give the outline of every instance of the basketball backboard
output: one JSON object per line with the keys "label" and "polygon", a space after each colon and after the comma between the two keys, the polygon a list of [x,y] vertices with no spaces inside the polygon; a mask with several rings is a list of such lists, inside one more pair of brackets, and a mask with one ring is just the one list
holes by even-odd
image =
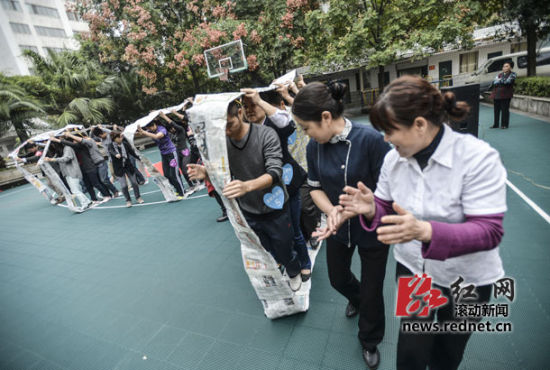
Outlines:
{"label": "basketball backboard", "polygon": [[224,44],[204,51],[204,54],[208,70],[208,74],[210,78],[214,78],[223,76],[229,73],[234,73],[242,71],[248,68],[248,66],[244,52],[242,41],[240,39],[235,41]]}

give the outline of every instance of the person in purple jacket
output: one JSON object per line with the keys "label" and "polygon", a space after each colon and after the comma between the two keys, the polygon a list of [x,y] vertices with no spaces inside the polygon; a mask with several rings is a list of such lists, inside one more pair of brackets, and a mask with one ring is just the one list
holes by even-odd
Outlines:
{"label": "person in purple jacket", "polygon": [[179,171],[179,163],[176,148],[169,136],[166,128],[155,121],[153,121],[145,126],[145,130],[139,126],[137,130],[139,134],[147,136],[151,138],[155,141],[159,148],[161,155],[163,172],[165,176],[176,190],[178,198],[182,199],[185,193],[185,189]]}
{"label": "person in purple jacket", "polygon": [[[400,322],[420,321],[433,322],[435,315],[437,323],[458,321],[455,312],[456,304],[483,304],[489,301],[493,284],[504,276],[498,245],[503,235],[502,221],[506,210],[506,173],[497,151],[472,135],[456,133],[446,123],[448,119],[462,119],[469,109],[465,102],[457,102],[453,93],[448,92],[443,95],[427,81],[417,76],[403,76],[388,85],[370,112],[370,118],[374,127],[384,132],[384,139],[395,146],[385,157],[375,192],[359,182],[357,188],[346,186],[339,202],[343,208],[342,219],[358,215],[365,230],[377,233],[378,240],[389,245],[393,243],[397,277],[427,274],[433,281],[432,287],[439,289],[449,301],[446,305],[433,309],[428,317],[413,316]],[[471,333],[407,333],[401,330],[399,334],[397,353],[397,369],[458,369]],[[474,285],[474,297],[466,300],[459,295],[457,302],[450,286],[458,281],[463,286]],[[468,318],[469,322],[478,321],[482,318]]]}

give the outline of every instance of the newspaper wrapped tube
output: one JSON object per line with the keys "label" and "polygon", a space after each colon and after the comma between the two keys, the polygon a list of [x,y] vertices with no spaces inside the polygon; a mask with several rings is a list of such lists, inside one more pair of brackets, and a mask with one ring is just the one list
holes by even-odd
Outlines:
{"label": "newspaper wrapped tube", "polygon": [[138,127],[145,127],[156,118],[161,112],[167,114],[173,110],[178,111],[191,103],[188,99],[178,105],[150,112],[147,116],[142,117],[135,122],[125,127],[123,134],[126,139],[131,143],[136,153],[140,159],[140,167],[144,167],[139,169],[143,173],[145,169],[158,187],[166,200],[169,202],[173,202],[178,201],[175,191],[166,177],[161,174],[153,165],[150,160],[137,149],[134,144],[134,137]]}
{"label": "newspaper wrapped tube", "polygon": [[68,125],[63,128],[42,133],[32,137],[17,147],[9,156],[15,160],[20,150],[27,145],[31,141],[45,147],[36,154],[41,156],[37,164],[41,169],[45,177],[49,182],[61,195],[38,179],[38,177],[28,171],[16,160],[15,163],[17,169],[23,174],[25,179],[39,191],[52,204],[56,204],[56,198],[62,195],[64,196],[68,207],[72,212],[79,213],[83,212],[84,208],[75,201],[74,197],[64,184],[59,176],[50,163],[43,161],[51,143],[50,136],[60,136],[65,130],[74,129],[82,129],[81,125]]}
{"label": "newspaper wrapped tube", "polygon": [[[309,292],[311,288],[311,279],[303,284],[299,291],[294,292],[290,289],[287,275],[282,275],[273,257],[262,246],[258,237],[247,223],[236,201],[222,197],[228,213],[229,219],[241,244],[241,253],[245,270],[258,297],[263,305],[265,315],[272,319],[307,311],[309,307]],[[231,181],[225,134],[228,104],[243,94],[239,93],[222,93],[224,94],[196,95],[194,102],[194,106],[187,111],[190,119],[190,124],[194,132],[203,162],[213,185],[220,195],[226,183]],[[309,250],[310,257],[313,266],[317,251]]]}

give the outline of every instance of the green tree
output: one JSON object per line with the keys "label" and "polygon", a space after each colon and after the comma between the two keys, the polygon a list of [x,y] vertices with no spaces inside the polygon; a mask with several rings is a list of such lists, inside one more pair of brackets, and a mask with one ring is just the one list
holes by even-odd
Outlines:
{"label": "green tree", "polygon": [[[550,34],[550,2],[537,0],[504,0],[501,12],[503,19],[513,22],[517,21],[521,31],[521,35],[527,38],[527,76],[536,76],[536,47],[537,41],[544,38]],[[512,28],[509,33],[514,33]]]}
{"label": "green tree", "polygon": [[[108,76],[96,90],[102,95],[111,97],[117,107],[108,115],[108,121],[121,125],[125,125],[135,121],[151,110],[156,109],[161,105],[177,101],[178,98],[169,92],[163,91],[150,95],[142,91],[143,82],[141,77],[134,70],[131,70]],[[173,89],[177,89],[176,85]]]}
{"label": "green tree", "polygon": [[405,56],[422,57],[434,51],[441,51],[445,46],[456,45],[467,48],[472,46],[471,35],[476,17],[479,13],[481,5],[476,1],[404,0],[331,0],[328,9],[317,9],[308,13],[306,18],[307,32],[307,48],[310,64],[320,66],[329,66],[338,68],[363,65],[367,60],[369,68],[378,68],[378,86],[383,87],[384,66],[392,63]]}
{"label": "green tree", "polygon": [[[152,95],[163,90],[179,98],[201,92],[225,90],[250,83],[267,83],[290,68],[301,65],[304,61],[305,39],[305,14],[318,6],[318,1],[304,0],[271,1],[201,0],[154,2],[136,2],[128,0],[92,0],[78,2],[77,9],[90,24],[90,39],[97,46],[100,59],[103,64],[111,64],[126,72],[132,67],[143,79],[142,91]],[[208,49],[240,38],[244,42],[249,72],[232,75],[229,83],[220,83],[207,77],[203,52]]]}
{"label": "green tree", "polygon": [[67,51],[59,53],[50,52],[46,58],[32,51],[25,51],[26,55],[31,59],[37,75],[47,87],[49,94],[44,97],[47,111],[52,115],[57,124],[64,125],[71,123],[79,123],[87,126],[104,122],[108,114],[114,110],[114,102],[109,96],[101,96],[97,88],[107,77],[96,62],[87,59],[78,51]]}
{"label": "green tree", "polygon": [[29,134],[28,130],[33,127],[31,119],[42,116],[45,114],[41,103],[28,94],[25,90],[8,82],[4,76],[0,76],[2,81],[0,83],[0,136],[13,126],[21,142],[25,141],[29,138]]}

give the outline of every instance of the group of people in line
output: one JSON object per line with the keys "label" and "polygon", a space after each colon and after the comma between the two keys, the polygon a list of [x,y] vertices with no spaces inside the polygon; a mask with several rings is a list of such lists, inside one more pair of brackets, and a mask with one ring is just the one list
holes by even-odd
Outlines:
{"label": "group of people in line", "polygon": [[[289,278],[290,288],[296,292],[311,276],[311,262],[308,255],[307,243],[316,248],[320,240],[326,240],[326,257],[330,283],[348,302],[343,315],[349,318],[358,315],[358,336],[366,366],[376,369],[381,362],[379,349],[385,334],[385,304],[383,289],[390,244],[396,261],[396,278],[427,274],[444,295],[451,298],[450,285],[459,277],[476,288],[469,303],[488,303],[493,283],[505,276],[498,247],[503,234],[503,218],[506,211],[506,173],[497,151],[471,135],[455,133],[447,123],[463,119],[469,111],[468,104],[458,101],[452,92],[442,93],[427,81],[417,76],[402,76],[388,85],[370,111],[371,127],[353,122],[344,115],[345,84],[337,82],[325,84],[319,82],[278,85],[277,90],[259,92],[255,89],[242,89],[243,96],[231,102],[227,110],[226,138],[229,163],[232,179],[219,195],[210,184],[209,192],[219,203],[223,213],[220,222],[228,218],[220,196],[236,200],[247,222]],[[52,138],[55,153],[45,159],[58,165],[71,191],[85,203],[80,184],[81,178],[91,198],[95,202],[95,187],[107,200],[119,192],[109,180],[107,160],[98,148],[98,143],[107,149],[115,176],[130,206],[127,179],[131,182],[138,203],[144,202],[139,194],[140,174],[135,165],[136,153],[120,132],[98,126],[91,131],[95,139],[67,132],[62,139]],[[154,139],[161,153],[163,171],[181,199],[187,193],[179,171],[190,187],[209,179],[184,113],[172,112],[172,117],[163,114],[136,133]],[[471,333],[430,333],[414,334],[400,331],[397,344],[396,367],[402,369],[458,369]],[[428,318],[413,315],[401,321],[453,321],[455,301],[433,310]],[[350,270],[357,249],[362,270],[358,277]],[[326,214],[326,227],[317,228],[321,212]],[[279,195],[279,203],[266,201],[268,193]],[[499,79],[505,85],[510,76]]]}
{"label": "group of people in line", "polygon": [[[276,91],[258,93],[255,89],[241,89],[245,96],[230,103],[227,110],[226,140],[232,180],[223,188],[223,196],[237,201],[249,225],[258,235],[263,245],[286,270],[293,290],[299,289],[301,282],[310,278],[311,273],[297,229],[297,203],[304,200],[295,189],[302,183],[317,208],[327,215],[326,226],[312,234],[319,240],[326,240],[326,256],[330,284],[349,301],[343,313],[349,318],[359,315],[358,338],[362,347],[362,355],[369,369],[376,369],[380,363],[379,347],[385,335],[385,305],[383,287],[390,244],[396,260],[396,278],[426,274],[432,278],[433,284],[452,300],[448,305],[433,309],[427,318],[412,314],[401,322],[428,321],[446,322],[456,320],[450,285],[460,277],[475,288],[468,304],[481,304],[489,301],[493,284],[504,276],[498,245],[503,235],[502,223],[506,207],[506,173],[497,151],[471,135],[454,132],[447,123],[464,119],[469,111],[468,104],[458,101],[452,92],[443,93],[419,76],[402,76],[388,85],[370,111],[371,127],[356,123],[344,116],[345,85],[337,82],[327,84],[312,82],[299,89],[293,84],[281,87]],[[408,333],[400,330],[395,366],[400,369],[458,369],[471,333]],[[288,151],[288,138],[296,130],[310,138],[306,148],[306,163],[302,166]],[[208,180],[208,171],[200,164],[188,164],[191,180]],[[264,201],[266,194],[277,192],[277,188],[282,190],[284,205],[279,207]],[[350,270],[355,249],[359,255],[362,271],[358,277]],[[286,179],[284,168],[288,165],[293,169],[293,180]]]}
{"label": "group of people in line", "polygon": [[[128,183],[130,183],[137,203],[142,205],[144,201],[140,194],[139,186],[145,184],[146,179],[137,166],[136,160],[140,159],[134,148],[123,135],[123,128],[114,125],[112,129],[99,125],[87,130],[74,129],[65,131],[61,137],[51,136],[49,150],[44,157],[45,161],[50,163],[62,181],[83,209],[88,208],[121,196],[113,182],[117,182],[125,198],[127,208],[132,206]],[[178,199],[182,199],[202,186],[197,182],[191,181],[187,175],[186,163],[196,163],[199,159],[199,155],[192,132],[187,123],[186,117],[176,111],[173,111],[174,120],[162,112],[159,117],[145,126],[145,130],[138,128],[138,135],[151,136],[160,149],[164,174],[175,189]],[[25,146],[25,154],[20,154],[16,160],[26,163],[37,163],[43,154],[39,146],[46,144],[29,141]],[[51,188],[55,190],[57,203],[64,201],[63,191],[46,176]],[[185,187],[181,179],[180,170],[189,185]],[[83,187],[89,195],[90,199],[84,195]],[[101,193],[101,201],[96,192]]]}

